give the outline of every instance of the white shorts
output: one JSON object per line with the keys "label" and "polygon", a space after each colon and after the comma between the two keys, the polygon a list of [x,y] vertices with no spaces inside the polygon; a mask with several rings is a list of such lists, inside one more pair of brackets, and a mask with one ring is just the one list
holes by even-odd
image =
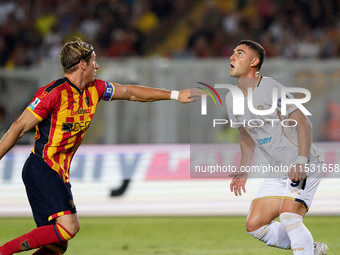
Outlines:
{"label": "white shorts", "polygon": [[261,185],[258,190],[253,200],[270,198],[285,199],[293,200],[301,203],[305,205],[308,210],[312,203],[314,195],[316,191],[321,180],[322,174],[310,176],[307,173],[307,178],[299,182],[292,182],[288,177],[284,178],[277,178],[267,177]]}

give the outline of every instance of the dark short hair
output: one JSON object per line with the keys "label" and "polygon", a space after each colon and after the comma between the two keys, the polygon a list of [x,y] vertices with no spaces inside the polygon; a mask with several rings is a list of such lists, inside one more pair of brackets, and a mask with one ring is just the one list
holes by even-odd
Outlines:
{"label": "dark short hair", "polygon": [[257,66],[257,70],[260,70],[265,58],[266,54],[264,49],[259,43],[249,40],[241,40],[237,45],[237,46],[241,45],[245,45],[252,49],[256,51],[259,57],[259,62]]}

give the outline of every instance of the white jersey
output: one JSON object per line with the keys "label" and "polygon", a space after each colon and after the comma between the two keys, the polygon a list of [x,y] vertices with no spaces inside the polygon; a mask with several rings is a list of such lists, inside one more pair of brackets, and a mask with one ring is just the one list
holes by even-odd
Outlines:
{"label": "white jersey", "polygon": [[[282,124],[282,120],[288,119],[289,114],[298,109],[295,105],[287,105],[286,116],[281,115],[281,91],[282,85],[270,77],[259,77],[258,83],[254,90],[252,95],[254,108],[260,110],[269,110],[272,106],[272,89],[277,86],[278,100],[276,103],[276,109],[272,114],[266,115],[257,115],[252,113],[248,108],[247,98],[245,98],[244,115],[233,115],[233,105],[232,94],[228,93],[226,97],[226,104],[230,126],[234,128],[244,127],[247,132],[255,142],[257,146],[263,153],[271,166],[285,166],[289,167],[295,165],[298,155],[299,146],[297,136],[297,127],[284,127]],[[318,150],[315,145],[312,144],[309,156],[309,164],[324,162],[323,157]],[[284,125],[289,126],[289,121],[284,121]],[[293,98],[292,94],[288,94],[287,98]],[[252,126],[262,126],[260,127],[250,127]]]}

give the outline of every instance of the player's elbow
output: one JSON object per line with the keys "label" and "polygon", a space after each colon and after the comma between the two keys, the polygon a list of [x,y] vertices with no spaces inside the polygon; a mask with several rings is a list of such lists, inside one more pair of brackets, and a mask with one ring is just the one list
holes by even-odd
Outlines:
{"label": "player's elbow", "polygon": [[11,126],[9,130],[9,132],[15,133],[13,134],[20,139],[27,131],[25,130],[25,126],[22,125],[19,121],[15,121]]}

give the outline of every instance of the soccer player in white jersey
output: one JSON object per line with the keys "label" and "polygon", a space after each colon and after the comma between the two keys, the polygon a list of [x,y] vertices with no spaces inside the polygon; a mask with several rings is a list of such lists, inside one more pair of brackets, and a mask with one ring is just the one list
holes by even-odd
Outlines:
{"label": "soccer player in white jersey", "polygon": [[[263,116],[253,114],[245,103],[244,115],[233,115],[233,106],[232,93],[227,93],[226,102],[230,123],[239,130],[240,136],[241,157],[240,168],[249,166],[256,146],[261,150],[271,166],[282,166],[289,167],[287,172],[277,176],[268,176],[260,187],[251,205],[246,222],[246,229],[248,233],[257,239],[263,241],[266,245],[284,249],[291,249],[294,255],[322,255],[327,254],[327,245],[323,243],[314,243],[311,233],[303,223],[303,218],[308,210],[320,181],[321,176],[311,177],[305,172],[305,163],[317,168],[324,164],[324,159],[312,142],[312,125],[300,109],[293,105],[287,105],[286,116],[281,115],[281,92],[282,85],[270,77],[263,77],[258,74],[265,57],[265,52],[261,44],[248,40],[242,40],[232,52],[230,68],[230,75],[238,79],[238,85],[246,99],[248,95],[248,88],[252,88],[253,105],[256,110],[269,110],[273,103],[277,104],[275,112],[269,115]],[[248,173],[240,171],[231,175],[233,179],[230,185],[230,189],[237,196],[246,191],[245,189]],[[297,123],[296,127],[282,127],[281,120],[289,118],[292,123]],[[278,101],[272,102],[272,91],[277,87]],[[247,124],[252,119],[262,120],[263,125]],[[281,121],[268,121],[264,119],[280,119]],[[275,217],[280,217],[280,222],[274,221]],[[256,125],[262,127],[251,127]],[[292,97],[289,93],[288,97]]]}

